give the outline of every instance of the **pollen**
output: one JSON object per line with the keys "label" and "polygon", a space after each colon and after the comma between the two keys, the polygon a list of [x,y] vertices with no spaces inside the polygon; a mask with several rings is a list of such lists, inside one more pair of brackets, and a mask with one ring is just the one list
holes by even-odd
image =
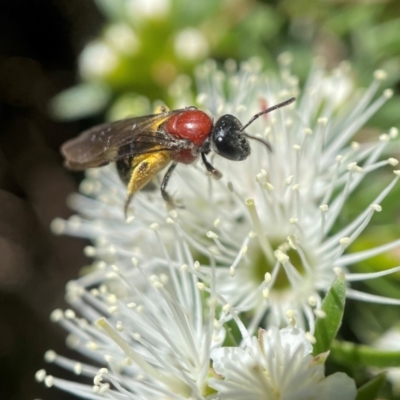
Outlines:
{"label": "pollen", "polygon": [[53,351],[53,350],[49,350],[45,353],[44,357],[45,361],[49,363],[52,363],[56,360],[57,356],[56,352]]}

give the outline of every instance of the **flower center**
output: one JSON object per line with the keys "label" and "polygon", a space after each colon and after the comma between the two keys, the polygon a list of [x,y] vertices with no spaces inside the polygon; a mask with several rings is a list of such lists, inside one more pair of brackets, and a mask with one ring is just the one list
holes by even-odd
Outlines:
{"label": "flower center", "polygon": [[[204,387],[202,394],[205,397],[216,394],[217,392],[218,391],[208,385]],[[208,381],[210,377],[211,378],[218,378],[218,376],[214,370],[210,367],[207,374],[207,379],[204,381]]]}
{"label": "flower center", "polygon": [[[264,280],[266,272],[267,273],[273,274],[273,272],[275,265],[269,261],[259,246],[258,246],[248,253],[255,255],[252,257],[251,270],[253,279],[259,284]],[[269,238],[269,241],[274,251],[280,249],[289,257],[290,262],[293,266],[302,276],[306,273],[299,253],[288,245],[286,240],[274,239]],[[288,278],[284,267],[281,264],[273,286],[277,290],[284,290],[290,287],[290,282]]]}

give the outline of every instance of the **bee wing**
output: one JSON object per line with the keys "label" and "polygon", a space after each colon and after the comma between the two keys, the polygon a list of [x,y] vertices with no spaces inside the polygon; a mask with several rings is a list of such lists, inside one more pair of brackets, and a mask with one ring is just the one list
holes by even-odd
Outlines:
{"label": "bee wing", "polygon": [[105,165],[118,159],[129,155],[146,153],[164,149],[172,149],[178,145],[168,134],[158,130],[159,126],[166,121],[173,115],[183,110],[175,110],[158,114],[144,116],[117,121],[96,126],[81,133],[78,137],[68,141],[61,146],[61,152],[65,159],[65,164],[69,169],[80,170]]}

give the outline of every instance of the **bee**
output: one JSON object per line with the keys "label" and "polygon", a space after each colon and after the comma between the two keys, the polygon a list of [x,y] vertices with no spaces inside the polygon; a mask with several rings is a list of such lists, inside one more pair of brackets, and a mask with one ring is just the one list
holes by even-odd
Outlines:
{"label": "bee", "polygon": [[121,120],[96,126],[81,133],[78,137],[68,141],[61,146],[61,152],[65,159],[65,166],[72,170],[84,170],[89,168],[100,167],[116,161],[116,167],[121,180],[127,185],[127,195],[124,207],[125,218],[134,194],[148,185],[159,172],[169,165],[161,184],[161,193],[164,200],[173,206],[173,200],[166,190],[170,178],[178,163],[191,164],[200,156],[207,171],[213,178],[220,179],[223,175],[207,160],[207,155],[212,151],[228,160],[239,161],[246,159],[250,154],[250,147],[248,139],[258,140],[271,151],[271,147],[268,142],[245,133],[246,128],[261,116],[293,102],[296,98],[291,98],[255,114],[244,126],[235,116],[228,114],[223,115],[214,122],[208,114],[192,106],[186,108],[168,111],[164,108],[160,113]]}

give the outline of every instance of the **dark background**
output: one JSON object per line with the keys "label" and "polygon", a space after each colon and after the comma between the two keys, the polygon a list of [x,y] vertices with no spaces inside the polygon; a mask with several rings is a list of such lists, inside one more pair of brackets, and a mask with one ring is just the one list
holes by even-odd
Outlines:
{"label": "dark background", "polygon": [[34,381],[34,373],[41,367],[62,377],[62,370],[43,361],[43,353],[50,348],[68,355],[65,346],[65,334],[61,328],[50,323],[49,314],[56,307],[66,308],[63,297],[65,283],[75,277],[86,261],[82,253],[85,241],[67,237],[56,237],[49,232],[49,225],[55,217],[67,217],[71,214],[66,205],[66,196],[77,189],[77,183],[63,168],[59,148],[62,142],[78,133],[86,122],[62,124],[53,121],[48,117],[47,108],[48,100],[55,94],[76,82],[75,71],[76,58],[86,41],[95,35],[101,24],[101,17],[91,1],[79,0],[1,0],[0,5],[0,399],[66,399],[71,397],[55,389],[48,389]]}

